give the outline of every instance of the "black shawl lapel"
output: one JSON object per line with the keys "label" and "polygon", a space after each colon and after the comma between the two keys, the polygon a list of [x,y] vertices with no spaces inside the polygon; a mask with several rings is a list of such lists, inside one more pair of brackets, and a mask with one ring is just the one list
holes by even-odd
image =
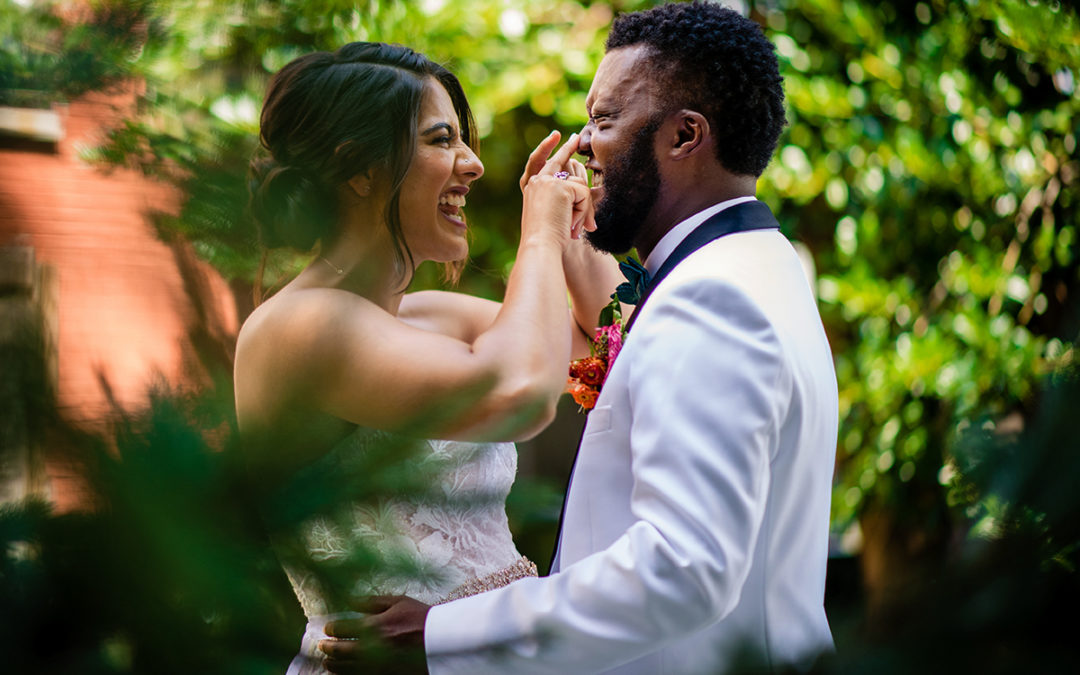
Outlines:
{"label": "black shawl lapel", "polygon": [[628,331],[654,288],[683,260],[695,251],[714,240],[731,233],[762,229],[778,229],[779,225],[769,208],[762,201],[752,201],[738,204],[727,208],[709,218],[688,235],[676,248],[650,280],[648,288],[636,306],[626,326]]}

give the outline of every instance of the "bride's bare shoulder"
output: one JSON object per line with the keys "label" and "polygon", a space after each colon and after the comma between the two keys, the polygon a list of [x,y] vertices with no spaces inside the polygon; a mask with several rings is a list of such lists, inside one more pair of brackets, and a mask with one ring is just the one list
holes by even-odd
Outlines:
{"label": "bride's bare shoulder", "polygon": [[334,289],[311,288],[285,291],[274,296],[255,309],[243,324],[238,336],[236,351],[236,372],[238,376],[249,370],[263,370],[270,365],[283,376],[292,371],[298,371],[301,375],[323,361],[328,354],[340,349],[342,344],[361,345],[368,336],[385,335],[397,323],[389,313],[370,301],[355,294]]}
{"label": "bride's bare shoulder", "polygon": [[319,329],[336,325],[351,317],[387,315],[386,311],[361,296],[342,290],[323,288],[306,288],[291,290],[285,290],[273,296],[258,306],[245,321],[240,330],[239,341],[250,341],[257,337],[262,338],[272,337],[285,340],[291,336],[300,337],[317,333]]}
{"label": "bride's bare shoulder", "polygon": [[236,388],[238,411],[242,418],[274,418],[280,410],[306,398],[307,384],[313,378],[323,377],[328,369],[332,369],[343,345],[362,345],[366,337],[384,333],[396,322],[381,308],[361,296],[334,289],[309,288],[305,289],[285,289],[259,305],[244,322],[238,335],[234,363],[234,380]]}

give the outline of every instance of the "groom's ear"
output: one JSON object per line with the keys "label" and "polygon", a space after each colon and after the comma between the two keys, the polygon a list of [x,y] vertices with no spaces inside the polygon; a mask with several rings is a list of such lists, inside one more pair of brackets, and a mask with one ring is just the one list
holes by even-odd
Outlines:
{"label": "groom's ear", "polygon": [[670,128],[669,137],[670,145],[668,151],[669,157],[674,160],[684,159],[701,152],[711,131],[707,117],[693,110],[684,109],[672,114],[673,124]]}

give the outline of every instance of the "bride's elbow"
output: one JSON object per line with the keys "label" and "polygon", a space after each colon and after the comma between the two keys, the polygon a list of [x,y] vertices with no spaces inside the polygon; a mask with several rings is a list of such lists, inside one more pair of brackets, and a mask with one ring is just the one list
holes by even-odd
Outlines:
{"label": "bride's elbow", "polygon": [[554,420],[561,391],[548,382],[537,379],[520,381],[500,396],[499,406],[502,410],[501,416],[504,420],[504,434],[509,440],[518,441],[529,440],[538,434]]}
{"label": "bride's elbow", "polygon": [[557,405],[552,401],[548,401],[541,404],[535,404],[532,410],[525,411],[520,429],[513,440],[518,441],[526,441],[532,439],[549,426],[555,418]]}

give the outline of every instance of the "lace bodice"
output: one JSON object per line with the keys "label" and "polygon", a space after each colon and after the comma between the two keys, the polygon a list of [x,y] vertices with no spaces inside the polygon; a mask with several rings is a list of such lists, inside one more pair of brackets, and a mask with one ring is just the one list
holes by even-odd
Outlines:
{"label": "lace bodice", "polygon": [[[511,539],[504,503],[514,480],[517,466],[516,449],[512,443],[475,443],[433,440],[424,442],[420,455],[408,461],[434,468],[434,489],[422,498],[383,499],[374,504],[344,503],[327,516],[309,519],[297,533],[296,547],[307,554],[309,566],[284,566],[307,618],[345,610],[348,599],[326,591],[316,570],[327,565],[338,577],[350,580],[342,595],[404,594],[430,604],[445,600],[450,592],[469,581],[490,574],[514,564],[521,557]],[[382,566],[373,574],[355,554],[359,549],[376,552],[381,561],[396,561],[415,568],[411,573],[394,574]],[[335,472],[340,465],[331,463],[325,470]],[[334,452],[351,450],[348,446]]]}

